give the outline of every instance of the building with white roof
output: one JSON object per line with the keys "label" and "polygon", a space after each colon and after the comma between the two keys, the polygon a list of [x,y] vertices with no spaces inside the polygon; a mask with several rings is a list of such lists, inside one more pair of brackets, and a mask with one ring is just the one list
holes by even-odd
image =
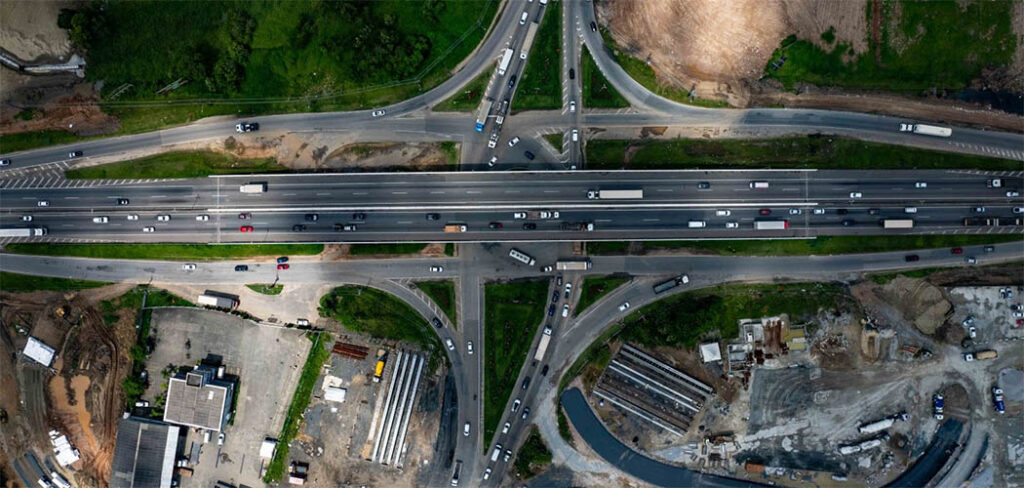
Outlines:
{"label": "building with white roof", "polygon": [[52,364],[55,354],[55,350],[41,341],[35,338],[30,336],[24,350],[24,355],[45,366],[48,367]]}

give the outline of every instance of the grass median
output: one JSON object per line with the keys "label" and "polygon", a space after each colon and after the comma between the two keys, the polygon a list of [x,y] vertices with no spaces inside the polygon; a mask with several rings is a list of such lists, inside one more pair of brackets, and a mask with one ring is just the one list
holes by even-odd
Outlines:
{"label": "grass median", "polygon": [[272,256],[316,255],[323,251],[323,244],[254,244],[220,245],[196,244],[57,244],[23,243],[6,245],[5,250],[10,253],[36,255],[115,259],[186,260],[220,260]]}
{"label": "grass median", "polygon": [[290,171],[285,167],[280,165],[272,158],[248,159],[240,159],[233,156],[206,151],[174,152],[114,163],[69,170],[65,173],[68,179],[128,179],[151,178],[197,178],[220,174],[275,173]]}
{"label": "grass median", "polygon": [[266,295],[279,295],[283,290],[283,285],[279,284],[275,285],[267,284],[247,284],[246,287],[255,292]]}
{"label": "grass median", "polygon": [[[682,241],[645,241],[639,243],[641,254],[648,251],[669,249],[704,254],[748,256],[825,255],[904,251],[949,247],[985,245],[1021,241],[1021,236],[1003,233],[1003,235],[920,235],[824,236],[811,239],[767,240],[704,240]],[[629,252],[629,242],[613,241],[605,242],[587,243],[587,251],[591,254],[625,254]]]}
{"label": "grass median", "polygon": [[590,108],[624,108],[630,106],[628,101],[612,86],[601,72],[585,46],[583,46],[581,56],[581,73],[583,105]]}
{"label": "grass median", "polygon": [[0,272],[0,291],[15,293],[38,291],[61,291],[80,290],[105,286],[112,283],[87,280],[71,279],[29,275],[7,272]]}
{"label": "grass median", "polygon": [[588,169],[626,169],[753,168],[874,169],[975,169],[1016,171],[1020,169],[1022,163],[1013,160],[930,150],[871,142],[832,136],[810,135],[767,139],[714,139],[631,140],[613,139],[588,141],[585,147]]}
{"label": "grass median", "polygon": [[515,95],[513,106],[518,111],[536,109],[557,109],[562,107],[561,88],[561,45],[560,41],[561,27],[561,11],[559,2],[554,1],[547,9],[532,46],[529,50],[527,63]]}
{"label": "grass median", "polygon": [[544,318],[548,280],[531,280],[485,284],[485,323],[484,340],[486,345],[484,363],[485,378],[484,399],[484,439],[489,441],[493,437],[510,396],[517,386],[515,382],[529,350],[538,327]]}
{"label": "grass median", "polygon": [[529,479],[544,471],[552,462],[552,454],[545,444],[543,439],[536,426],[532,426],[528,437],[518,451],[514,465],[518,479]]}
{"label": "grass median", "polygon": [[426,281],[416,282],[415,285],[432,299],[457,329],[456,295],[455,288],[453,281],[447,280],[441,281]]}
{"label": "grass median", "polygon": [[415,254],[420,252],[428,245],[425,243],[397,243],[393,244],[353,244],[349,246],[349,255],[400,255]]}
{"label": "grass median", "polygon": [[598,277],[594,276],[584,278],[581,286],[580,294],[580,298],[575,308],[574,316],[578,316],[592,304],[605,295],[630,280],[629,276],[615,275],[610,276],[602,276]]}

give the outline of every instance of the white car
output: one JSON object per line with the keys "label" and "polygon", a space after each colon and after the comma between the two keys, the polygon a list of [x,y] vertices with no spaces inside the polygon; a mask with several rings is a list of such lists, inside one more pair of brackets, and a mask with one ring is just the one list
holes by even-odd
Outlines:
{"label": "white car", "polygon": [[627,300],[626,302],[624,302],[618,307],[619,309],[619,311],[624,311],[630,308],[630,304]]}
{"label": "white car", "polygon": [[526,219],[527,215],[526,212],[514,212],[514,216],[513,214],[514,219]]}
{"label": "white car", "polygon": [[816,215],[824,215],[826,212],[827,211],[823,208],[814,208],[813,210],[813,214]]}
{"label": "white car", "polygon": [[466,422],[464,425],[464,436],[467,436],[467,438],[470,434],[471,426],[469,422]]}
{"label": "white car", "polygon": [[31,222],[33,219],[34,218],[30,215],[25,215],[21,217],[21,220],[25,222]]}
{"label": "white car", "polygon": [[802,214],[802,210],[797,208],[791,208],[793,209],[789,209],[789,215],[798,215]]}
{"label": "white car", "polygon": [[562,314],[561,315],[563,318],[568,316],[569,310],[569,305],[567,304],[563,304]]}
{"label": "white car", "polygon": [[918,211],[919,210],[915,207],[905,207],[904,210],[905,213],[910,214],[916,214]]}
{"label": "white car", "polygon": [[37,206],[40,207],[48,207],[49,205],[49,201],[45,200],[41,200],[37,202]]}
{"label": "white car", "polygon": [[[489,160],[488,165],[489,167],[493,167],[496,163],[498,159],[497,156],[491,156],[493,157]],[[490,144],[489,142],[489,147],[493,148],[493,142],[492,140]]]}
{"label": "white car", "polygon": [[1018,311],[1017,312],[1013,312],[1013,317],[1016,318],[1024,318],[1024,312]]}
{"label": "white car", "polygon": [[192,271],[196,270],[196,264],[188,263],[182,265],[182,270],[187,271]]}
{"label": "white car", "polygon": [[578,131],[577,129],[573,129],[571,133],[571,137],[573,142],[578,142]]}
{"label": "white car", "polygon": [[470,355],[472,355],[474,350],[472,341],[467,341],[467,353]]}
{"label": "white car", "polygon": [[135,214],[128,214],[125,218],[129,221],[135,221],[139,220],[139,215]]}
{"label": "white car", "polygon": [[541,268],[541,272],[545,272],[545,273],[554,271],[553,270],[553,267],[549,265]]}
{"label": "white car", "polygon": [[151,227],[145,227],[141,230],[145,233],[151,233],[155,232],[155,227],[149,226]]}
{"label": "white car", "polygon": [[976,327],[972,326],[968,328],[969,337],[972,338],[976,338],[977,334],[977,330]]}
{"label": "white car", "polygon": [[439,273],[444,271],[444,270],[443,266],[432,266],[429,268],[431,272],[434,272]]}
{"label": "white car", "polygon": [[[492,139],[493,140],[489,140],[487,144],[488,148],[492,149],[496,147],[496,141]],[[493,166],[493,163],[490,165]],[[497,158],[492,158],[495,159]]]}
{"label": "white car", "polygon": [[382,109],[378,109],[380,110],[375,110],[371,113],[372,117],[378,117],[382,116],[386,114],[386,111]]}
{"label": "white car", "polygon": [[161,214],[156,216],[156,220],[162,222],[166,222],[170,220],[172,216],[165,214]]}
{"label": "white car", "polygon": [[197,221],[202,221],[204,222],[209,220],[209,215],[203,214],[199,214],[201,215],[197,215],[195,219]]}
{"label": "white car", "polygon": [[454,344],[450,338],[449,338],[447,339],[446,340],[446,345],[449,350],[453,351],[456,349],[455,348]]}
{"label": "white car", "polygon": [[484,471],[483,476],[483,480],[488,480],[492,472],[492,468],[488,468]]}
{"label": "white car", "polygon": [[98,216],[100,217],[95,217],[91,220],[95,223],[107,223],[109,222],[109,218],[105,216]]}
{"label": "white car", "polygon": [[506,422],[503,427],[501,433],[503,434],[507,434],[509,431],[511,426],[510,422]]}
{"label": "white car", "polygon": [[965,262],[972,265],[977,264],[977,260],[976,258],[972,256],[973,257],[967,257],[965,258]]}
{"label": "white car", "polygon": [[851,199],[862,198],[862,193],[860,192],[852,192],[848,195]]}
{"label": "white car", "polygon": [[1024,207],[1013,207],[1012,212],[1016,214],[1024,213]]}
{"label": "white car", "polygon": [[576,102],[574,101],[570,101],[569,107],[570,109],[570,113],[575,113],[576,109]]}
{"label": "white car", "polygon": [[920,181],[915,183],[915,188],[921,189],[926,188],[927,188],[927,183],[922,181]]}
{"label": "white car", "polygon": [[716,210],[715,215],[718,216],[729,216],[731,215],[731,211],[729,210]]}
{"label": "white car", "polygon": [[517,136],[515,137],[514,137],[508,142],[508,146],[511,147],[513,147],[520,142],[520,138]]}
{"label": "white car", "polygon": [[1019,191],[1012,191],[1012,190],[1006,192],[1006,197],[1019,197],[1020,195]]}
{"label": "white car", "polygon": [[521,400],[518,398],[516,398],[513,403],[511,411],[513,413],[517,412],[521,404]]}
{"label": "white car", "polygon": [[726,222],[725,227],[727,229],[735,229],[739,228],[739,226],[738,222],[734,221],[729,221],[731,222]]}
{"label": "white car", "polygon": [[564,294],[565,298],[569,298],[572,288],[572,283],[566,283],[565,286],[565,292]]}
{"label": "white car", "polygon": [[219,432],[217,444],[219,445],[223,445],[225,440],[225,435],[222,431],[220,434]]}
{"label": "white car", "polygon": [[541,211],[540,214],[540,218],[543,219],[551,219],[555,218],[555,219],[559,218],[560,214],[558,211]]}
{"label": "white car", "polygon": [[296,320],[296,325],[301,326],[309,326],[310,324],[309,319],[300,318]]}

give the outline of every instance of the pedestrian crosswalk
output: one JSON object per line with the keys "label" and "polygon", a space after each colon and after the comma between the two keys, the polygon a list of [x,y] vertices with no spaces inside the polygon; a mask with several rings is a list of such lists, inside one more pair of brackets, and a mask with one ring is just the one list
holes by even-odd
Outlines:
{"label": "pedestrian crosswalk", "polygon": [[976,144],[972,144],[957,142],[949,142],[954,146],[970,150],[976,153],[980,152],[993,155],[999,157],[1024,161],[1024,150],[1013,150],[989,147]]}

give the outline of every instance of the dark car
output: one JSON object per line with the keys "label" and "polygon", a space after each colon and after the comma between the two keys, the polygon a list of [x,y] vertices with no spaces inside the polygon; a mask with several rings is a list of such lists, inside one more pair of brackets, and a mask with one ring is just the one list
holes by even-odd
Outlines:
{"label": "dark car", "polygon": [[68,153],[68,157],[71,158],[75,158],[83,156],[83,152],[79,150],[75,150],[77,151],[72,151]]}
{"label": "dark car", "polygon": [[905,257],[905,261],[908,262],[914,262],[919,261],[920,257],[917,255],[906,255]]}
{"label": "dark car", "polygon": [[560,293],[559,290],[554,290],[553,293],[552,297],[552,301],[553,303],[558,301],[560,297]]}
{"label": "dark car", "polygon": [[529,376],[527,376],[522,383],[521,389],[526,390],[529,386],[531,379]]}
{"label": "dark car", "polygon": [[510,89],[514,87],[516,80],[516,75],[512,75],[509,80],[508,84],[508,88],[510,88]]}
{"label": "dark car", "polygon": [[499,229],[503,228],[503,224],[499,222],[493,222],[489,223],[489,228],[492,229]]}
{"label": "dark car", "polygon": [[523,224],[523,229],[526,230],[535,230],[536,228],[536,224],[534,223],[527,223]]}
{"label": "dark car", "polygon": [[849,213],[847,209],[837,209],[836,213],[839,215],[846,215]]}
{"label": "dark car", "polygon": [[434,221],[439,220],[440,216],[440,214],[436,213],[427,213],[426,216],[426,220],[430,221]]}
{"label": "dark car", "polygon": [[541,375],[545,377],[549,370],[549,366],[548,365],[544,365],[541,371]]}
{"label": "dark car", "polygon": [[236,265],[233,269],[237,272],[241,272],[248,271],[248,269],[249,269],[247,265]]}
{"label": "dark car", "polygon": [[251,213],[241,213],[239,214],[238,215],[238,219],[242,220],[246,220],[251,218]]}
{"label": "dark car", "polygon": [[555,304],[554,306],[553,304],[549,306],[548,313],[549,316],[554,316],[555,312]]}
{"label": "dark car", "polygon": [[952,254],[963,254],[963,249],[960,247],[955,247],[957,248],[952,248],[951,251]]}
{"label": "dark car", "polygon": [[352,214],[352,220],[359,221],[364,221],[366,218],[366,214],[361,212],[357,212]]}
{"label": "dark car", "polygon": [[292,230],[294,232],[301,232],[306,230],[306,226],[301,224],[295,224],[297,225],[293,225]]}
{"label": "dark car", "polygon": [[525,407],[523,412],[521,416],[522,419],[526,420],[531,411],[530,407]]}
{"label": "dark car", "polygon": [[533,160],[535,159],[535,155],[531,152],[530,151],[526,151],[525,150],[524,155],[528,160]]}
{"label": "dark car", "polygon": [[985,246],[983,249],[984,252],[994,252],[995,250],[994,246],[988,245],[990,246]]}
{"label": "dark car", "polygon": [[869,215],[878,215],[880,211],[878,208],[872,208],[868,210]]}
{"label": "dark car", "polygon": [[279,264],[287,263],[289,260],[289,258],[287,257],[280,257],[275,261]]}
{"label": "dark car", "polygon": [[590,25],[591,30],[594,32],[598,31],[597,30],[597,26],[595,22],[591,22]]}
{"label": "dark car", "polygon": [[129,200],[127,199],[118,199],[117,202],[118,205],[123,206],[129,205]]}
{"label": "dark car", "polygon": [[11,164],[11,160],[6,158],[2,159],[0,159],[0,166],[8,166]]}
{"label": "dark car", "polygon": [[434,326],[439,329],[443,328],[443,324],[437,317],[433,317],[431,321]]}
{"label": "dark car", "polygon": [[305,217],[305,221],[310,222],[317,222],[319,218],[318,214],[312,213],[308,213],[310,214],[305,214],[304,219]]}
{"label": "dark car", "polygon": [[764,209],[760,209],[759,212],[760,215],[769,215],[771,214],[771,210],[766,208]]}
{"label": "dark car", "polygon": [[847,227],[852,226],[856,223],[855,222],[853,219],[846,219],[842,221],[842,225]]}
{"label": "dark car", "polygon": [[575,70],[572,68],[570,68],[569,71],[569,78],[571,79],[575,79]]}
{"label": "dark car", "polygon": [[698,189],[709,189],[711,185],[710,184],[709,182],[699,182],[698,185]]}
{"label": "dark car", "polygon": [[560,274],[556,279],[556,286],[561,287],[563,284],[563,278]]}

